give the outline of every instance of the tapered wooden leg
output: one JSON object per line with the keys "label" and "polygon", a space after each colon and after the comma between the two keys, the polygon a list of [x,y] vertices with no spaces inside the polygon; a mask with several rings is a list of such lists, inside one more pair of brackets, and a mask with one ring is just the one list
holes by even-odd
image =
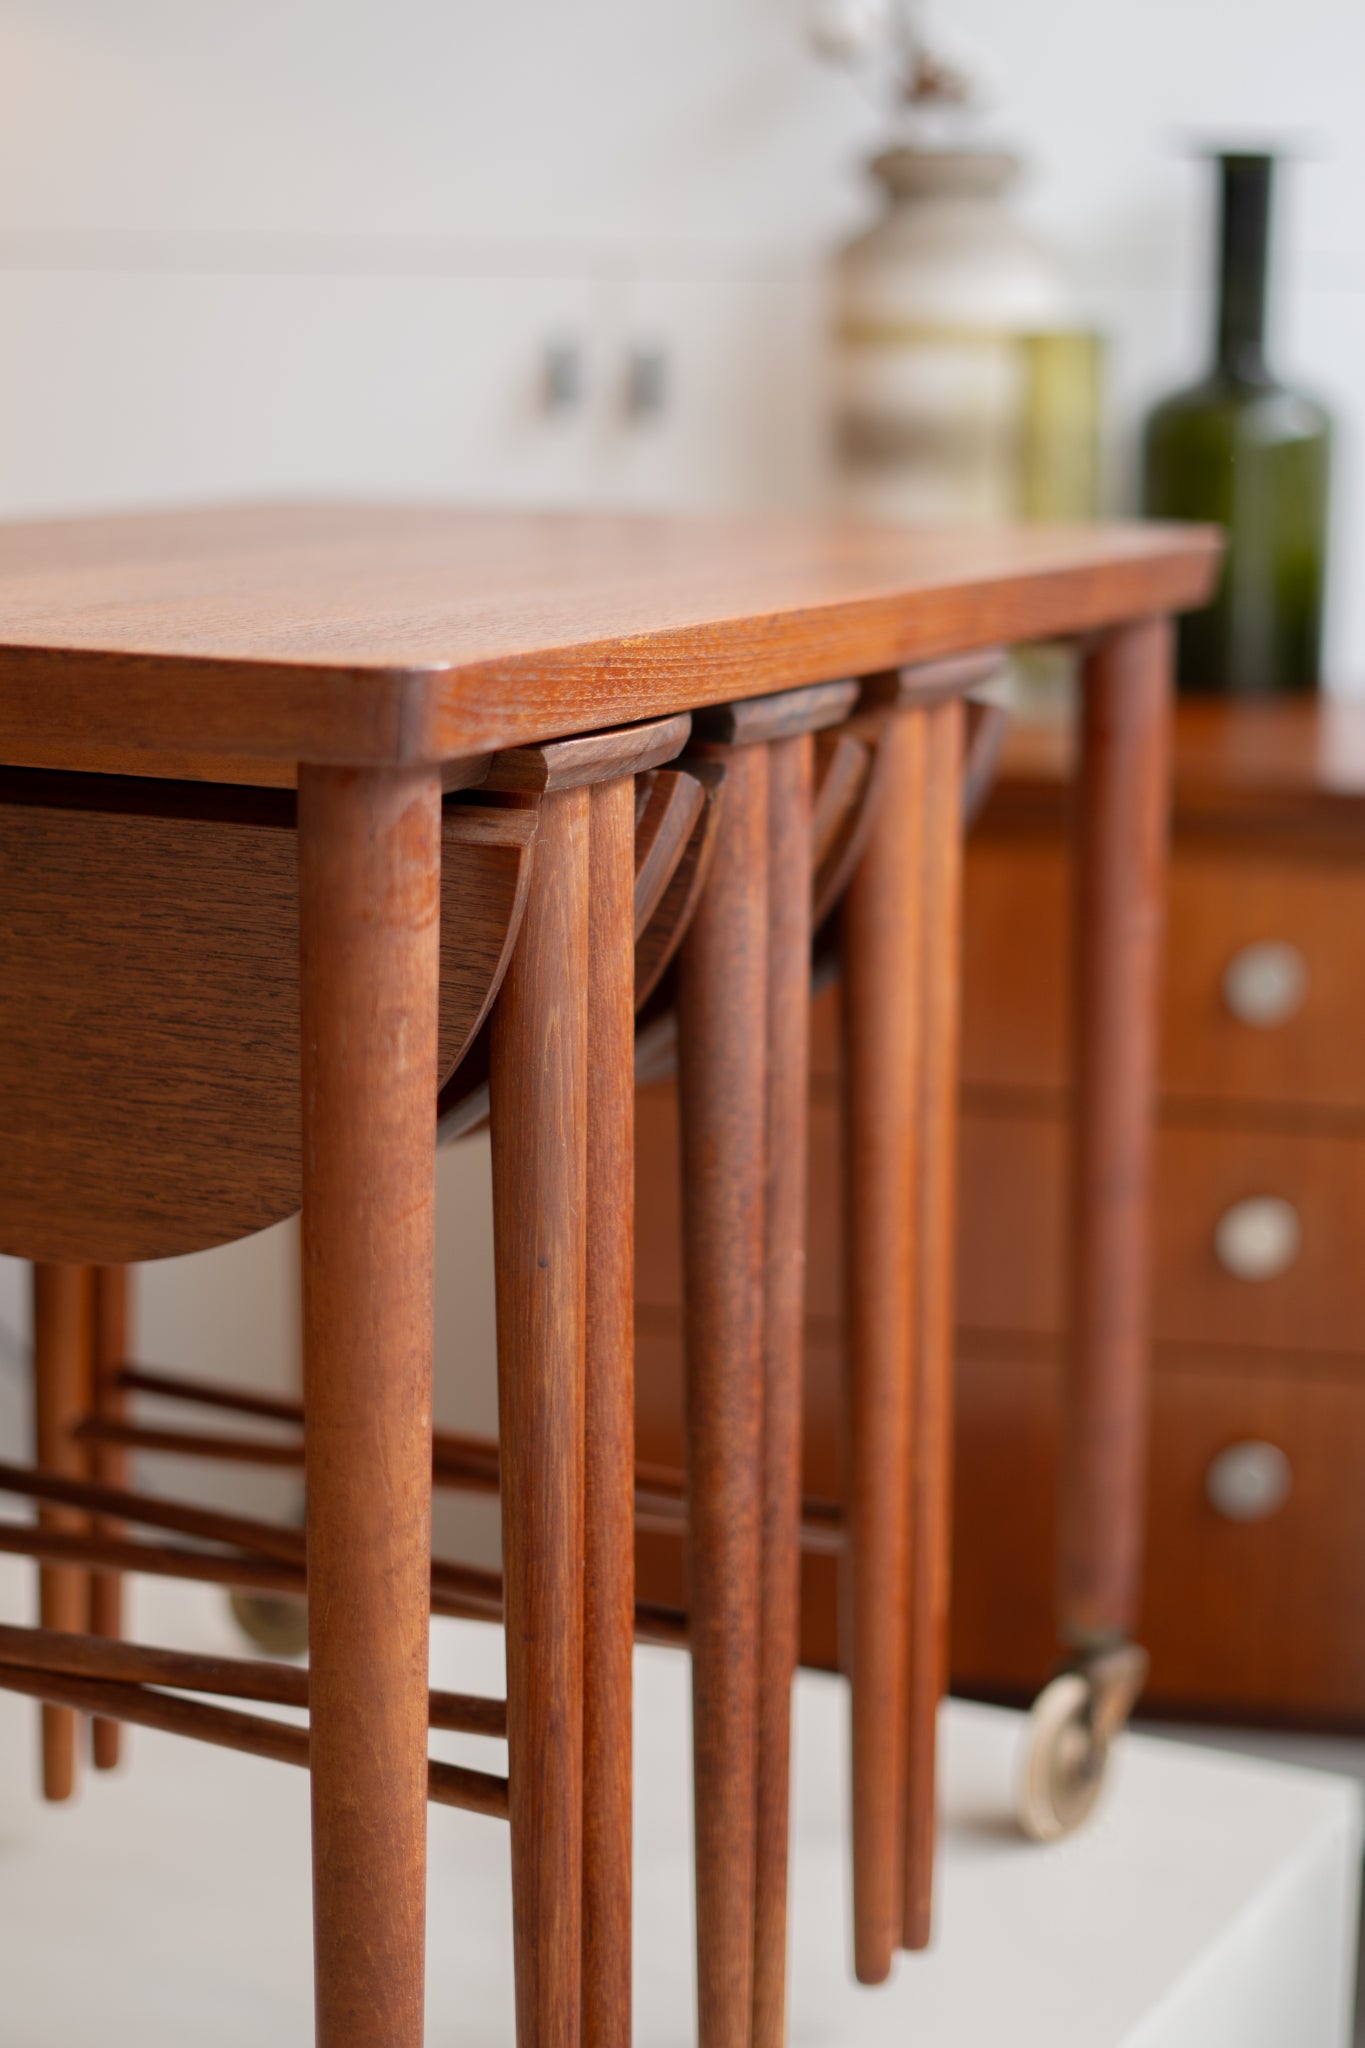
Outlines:
{"label": "tapered wooden leg", "polygon": [[[85,1454],[73,1431],[90,1403],[94,1333],[94,1281],[92,1267],[50,1262],[33,1267],[35,1462],[45,1470],[71,1479],[86,1477]],[[83,1633],[89,1616],[89,1574],[80,1567],[44,1565],[39,1568],[39,1607],[42,1627],[66,1632]],[[77,1776],[76,1714],[68,1708],[46,1705],[41,1708],[43,1793],[48,1800],[61,1801],[73,1795]],[[43,1503],[37,1513],[41,1527],[87,1533],[90,1519],[79,1511]]]}
{"label": "tapered wooden leg", "polygon": [[531,888],[520,934],[492,1022],[490,1090],[495,1235],[517,2036],[523,2048],[576,2048],[581,2022],[583,1747],[585,1225],[587,1197],[587,1065],[589,889],[591,791],[582,787],[547,795],[541,805]]}
{"label": "tapered wooden leg", "polygon": [[1167,833],[1171,650],[1170,622],[1150,619],[1107,636],[1089,656],[1084,675],[1076,872],[1076,1106],[1072,1187],[1071,1337],[1064,1404],[1058,1570],[1059,1621],[1064,1639],[1084,1653],[1129,1632],[1136,1621],[1142,1550],[1148,1342],[1149,1204]]}
{"label": "tapered wooden leg", "polygon": [[627,2048],[631,2034],[632,1782],[632,1668],[634,1621],[633,1183],[634,1179],[634,780],[626,777],[591,789],[589,949],[586,1328],[584,1585],[583,2048]]}
{"label": "tapered wooden leg", "polygon": [[[110,1265],[94,1270],[94,1304],[93,1413],[114,1420],[120,1419],[125,1404],[116,1377],[127,1358],[130,1281],[128,1268]],[[123,1576],[108,1570],[91,1575],[90,1631],[96,1636],[117,1640],[123,1629]],[[95,1441],[88,1451],[90,1476],[101,1484],[122,1488],[127,1484],[127,1452],[120,1446]],[[115,1769],[120,1758],[122,1728],[118,1722],[97,1718],[92,1723],[92,1758],[97,1770]],[[122,1525],[107,1518],[94,1518],[94,1533],[117,1538],[123,1534]]]}
{"label": "tapered wooden leg", "polygon": [[767,1140],[762,1435],[762,1531],[753,2048],[781,2048],[786,2036],[787,1926],[791,1695],[799,1648],[802,1379],[810,1033],[811,892],[804,879],[810,873],[813,739],[803,736],[774,742],[769,749],[769,890]]}
{"label": "tapered wooden leg", "polygon": [[923,958],[920,885],[926,776],[926,729],[922,713],[891,715],[883,735],[881,796],[863,857],[851,881],[843,909],[842,965],[846,1255],[847,1439],[846,1653],[852,1687],[854,1960],[860,1982],[884,1981],[902,1934],[908,1578],[908,1487],[917,1306],[915,1241],[920,1167],[920,1043]]}
{"label": "tapered wooden leg", "polygon": [[749,2048],[753,1995],[763,1334],[768,807],[767,750],[757,745],[733,749],[709,882],[680,953],[678,1019],[683,1184],[689,1607],[693,1679],[699,2035],[701,2048]]}
{"label": "tapered wooden leg", "polygon": [[355,771],[302,766],[299,779],[302,1059],[304,1359],[317,2042],[320,2048],[423,2048],[431,1448],[432,1288],[440,854],[440,779],[435,771]]}
{"label": "tapered wooden leg", "polygon": [[921,1150],[916,1238],[918,1343],[912,1427],[908,1711],[906,1725],[906,1838],[902,1944],[920,1950],[930,1941],[936,1820],[936,1721],[947,1678],[950,1549],[958,1062],[964,713],[962,700],[951,700],[925,710],[926,767],[923,818],[923,996],[920,1077]]}

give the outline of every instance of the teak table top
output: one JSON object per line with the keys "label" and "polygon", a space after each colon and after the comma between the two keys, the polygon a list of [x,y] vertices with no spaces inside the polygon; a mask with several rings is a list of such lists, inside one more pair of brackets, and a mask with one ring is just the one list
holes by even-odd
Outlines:
{"label": "teak table top", "polygon": [[1220,542],[1213,529],[1139,524],[910,530],[790,516],[702,517],[478,511],[414,505],[268,504],[0,526],[0,758],[12,764],[124,769],[233,775],[231,759],[376,765],[456,760],[513,745],[994,644],[1085,630],[1204,602],[1215,574]]}

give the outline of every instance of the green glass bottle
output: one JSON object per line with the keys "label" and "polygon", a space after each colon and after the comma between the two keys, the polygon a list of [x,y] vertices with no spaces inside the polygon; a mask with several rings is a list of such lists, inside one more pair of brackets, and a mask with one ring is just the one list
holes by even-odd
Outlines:
{"label": "green glass bottle", "polygon": [[1267,254],[1273,159],[1269,155],[1225,154],[1216,159],[1221,171],[1221,228],[1216,360],[1205,380],[1162,401],[1148,420],[1145,441],[1145,509],[1154,516],[1215,521],[1227,528],[1228,552],[1217,598],[1210,607],[1180,620],[1177,677],[1182,692],[1255,696],[1315,689],[1320,679],[1321,624],[1327,532],[1331,421],[1318,403],[1279,384],[1267,366],[1264,349]]}

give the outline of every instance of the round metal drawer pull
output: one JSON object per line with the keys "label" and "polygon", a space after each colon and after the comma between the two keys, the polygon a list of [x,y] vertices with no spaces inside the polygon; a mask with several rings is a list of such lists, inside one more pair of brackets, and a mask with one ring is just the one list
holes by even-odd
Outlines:
{"label": "round metal drawer pull", "polygon": [[1286,1503],[1292,1488],[1292,1469],[1285,1453],[1273,1443],[1249,1439],[1227,1447],[1213,1459],[1208,1468],[1205,1482],[1207,1495],[1215,1510],[1230,1520],[1245,1522],[1264,1520],[1275,1514]]}
{"label": "round metal drawer pull", "polygon": [[1225,1003],[1233,1016],[1243,1023],[1261,1029],[1277,1027],[1291,1019],[1301,1008],[1307,991],[1308,975],[1305,959],[1297,947],[1281,940],[1252,943],[1239,950],[1225,968],[1222,985]]}
{"label": "round metal drawer pull", "polygon": [[1213,1241],[1219,1263],[1230,1275],[1246,1281],[1267,1280],[1280,1276],[1294,1264],[1301,1247],[1301,1228],[1297,1211],[1291,1203],[1277,1196],[1251,1197],[1231,1205],[1218,1220]]}

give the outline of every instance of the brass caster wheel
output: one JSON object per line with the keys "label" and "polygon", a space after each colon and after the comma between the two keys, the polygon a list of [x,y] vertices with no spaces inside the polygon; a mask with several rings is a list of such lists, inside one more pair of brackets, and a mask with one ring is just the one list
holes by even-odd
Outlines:
{"label": "brass caster wheel", "polygon": [[1022,1832],[1037,1842],[1056,1841],[1082,1825],[1092,1812],[1103,1788],[1112,1743],[1127,1721],[1144,1683],[1149,1663],[1145,1650],[1123,1643],[1088,1658],[1051,1681],[1035,1701],[1030,1718],[1016,1808]]}
{"label": "brass caster wheel", "polygon": [[308,1642],[308,1618],[306,1600],[291,1595],[234,1590],[228,1602],[238,1626],[251,1642],[271,1656],[286,1658],[301,1656],[306,1650]]}

